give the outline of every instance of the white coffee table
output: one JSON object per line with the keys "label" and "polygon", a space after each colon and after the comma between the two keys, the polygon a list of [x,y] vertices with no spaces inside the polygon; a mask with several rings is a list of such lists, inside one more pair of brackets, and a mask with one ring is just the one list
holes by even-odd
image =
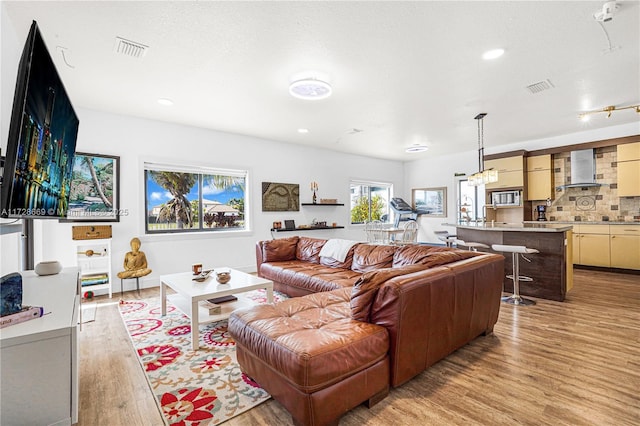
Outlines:
{"label": "white coffee table", "polygon": [[[268,303],[273,303],[273,282],[262,278],[229,268],[216,268],[204,282],[194,281],[192,272],[179,273],[160,276],[161,315],[166,315],[166,303],[167,297],[177,307],[191,319],[192,348],[196,351],[199,347],[199,324],[214,322],[228,318],[233,310],[243,307],[256,305],[253,301],[243,296],[242,293],[259,289],[266,289]],[[238,298],[237,301],[221,303],[221,314],[210,315],[204,306],[200,306],[199,302],[205,300],[234,294]],[[215,277],[215,270],[223,270],[230,271],[231,279],[227,284],[219,284]],[[167,287],[172,288],[177,294],[167,295]]]}

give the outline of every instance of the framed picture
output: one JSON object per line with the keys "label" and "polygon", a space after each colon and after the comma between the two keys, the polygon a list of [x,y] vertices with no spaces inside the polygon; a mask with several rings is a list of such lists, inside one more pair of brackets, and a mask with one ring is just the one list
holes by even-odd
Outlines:
{"label": "framed picture", "polygon": [[418,211],[421,215],[436,217],[446,217],[447,214],[446,209],[447,202],[446,197],[446,187],[440,187],[436,188],[420,188],[412,189],[412,205],[413,209]]}
{"label": "framed picture", "polygon": [[268,182],[262,182],[262,211],[266,212],[271,211],[299,211],[299,184],[295,184]]}
{"label": "framed picture", "polygon": [[67,217],[64,221],[101,221],[118,222],[120,217],[119,198],[119,157],[106,155],[76,152],[74,159],[72,182],[70,188],[69,207]]}
{"label": "framed picture", "polygon": [[285,229],[294,229],[296,228],[295,221],[293,220],[285,220]]}

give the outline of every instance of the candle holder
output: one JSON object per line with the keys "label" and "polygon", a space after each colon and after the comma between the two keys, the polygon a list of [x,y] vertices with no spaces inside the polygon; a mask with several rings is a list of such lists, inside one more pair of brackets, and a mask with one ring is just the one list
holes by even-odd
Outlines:
{"label": "candle holder", "polygon": [[313,193],[312,199],[312,203],[315,204],[317,204],[317,194],[318,186],[317,182],[313,181],[315,182],[311,182],[311,189]]}

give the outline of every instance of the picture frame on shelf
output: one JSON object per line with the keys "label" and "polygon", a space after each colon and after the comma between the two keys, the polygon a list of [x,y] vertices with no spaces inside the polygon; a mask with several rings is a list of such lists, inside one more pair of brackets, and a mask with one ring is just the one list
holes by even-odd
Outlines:
{"label": "picture frame on shelf", "polygon": [[121,213],[119,202],[119,156],[89,153],[77,152],[74,157],[73,174],[70,190],[69,207],[66,219],[60,221],[73,222],[119,222]]}
{"label": "picture frame on shelf", "polygon": [[447,217],[447,187],[436,187],[434,188],[416,188],[412,189],[412,208],[417,211],[422,215],[432,217]]}
{"label": "picture frame on shelf", "polygon": [[293,220],[285,220],[284,222],[285,226],[285,229],[289,230],[296,229],[295,221]]}

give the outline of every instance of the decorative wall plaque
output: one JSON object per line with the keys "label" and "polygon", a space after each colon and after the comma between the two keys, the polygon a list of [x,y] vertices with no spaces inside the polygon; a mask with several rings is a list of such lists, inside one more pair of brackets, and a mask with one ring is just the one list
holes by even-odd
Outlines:
{"label": "decorative wall plaque", "polygon": [[299,184],[278,183],[270,182],[262,182],[262,211],[299,211]]}

